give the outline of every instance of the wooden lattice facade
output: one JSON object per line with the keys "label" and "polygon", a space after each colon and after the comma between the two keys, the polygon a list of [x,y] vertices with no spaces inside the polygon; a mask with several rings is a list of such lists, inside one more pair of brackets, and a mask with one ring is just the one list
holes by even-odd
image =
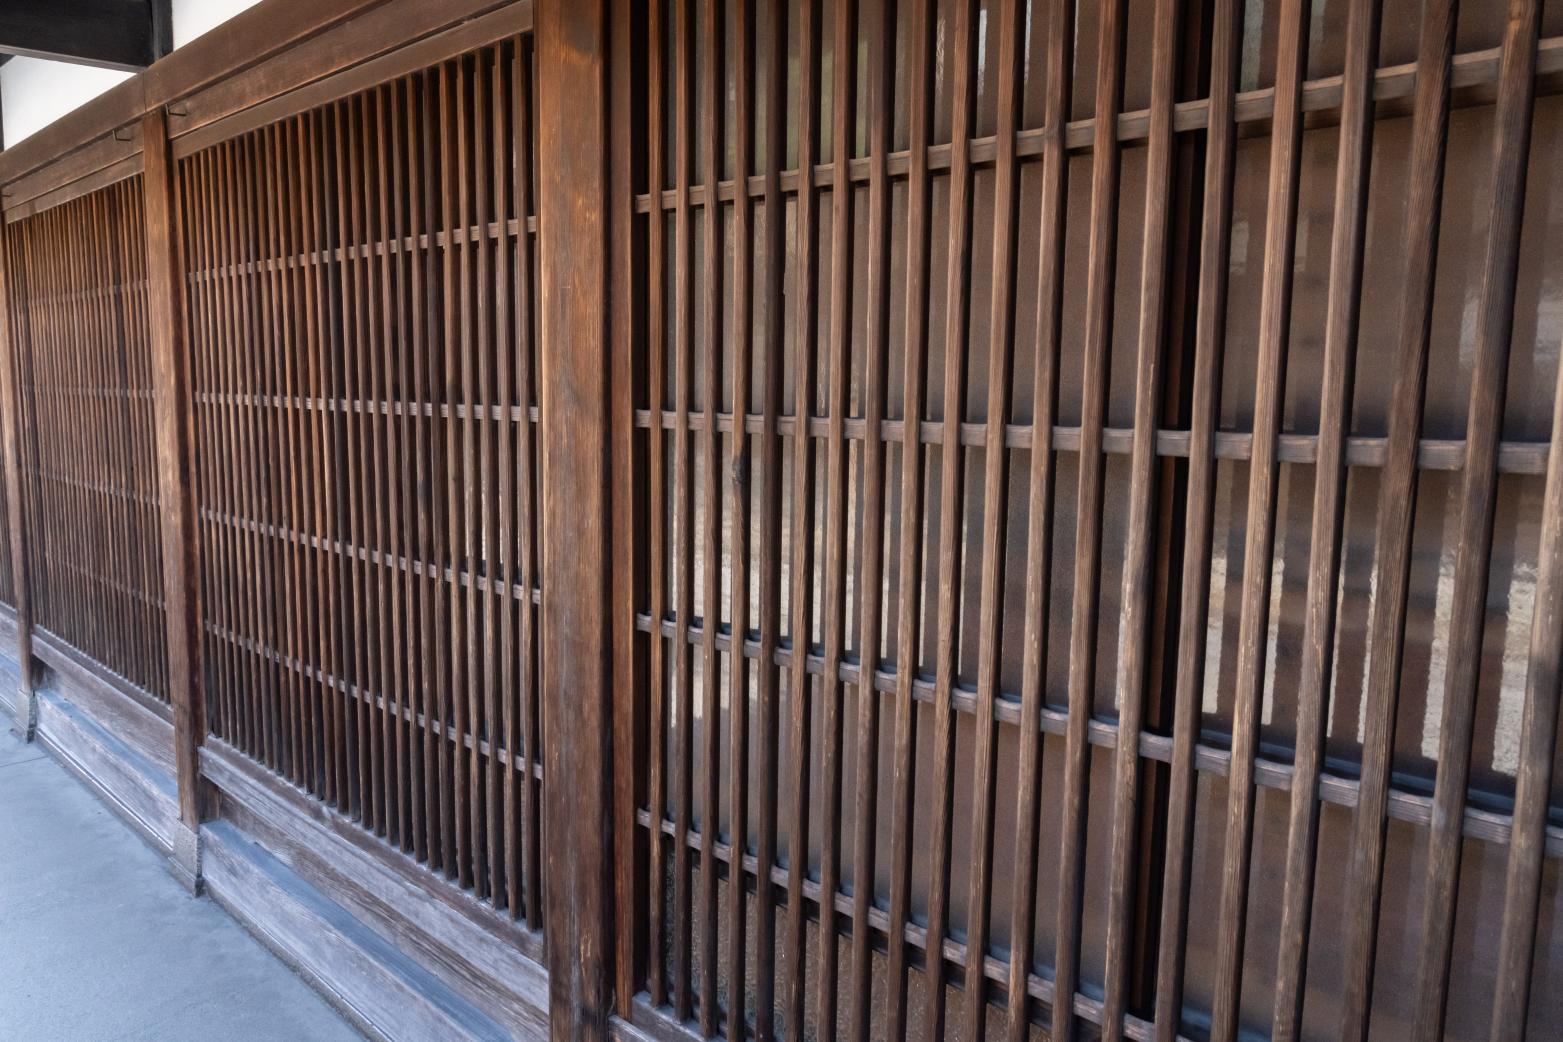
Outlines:
{"label": "wooden lattice facade", "polygon": [[119,801],[176,863],[337,994],[372,1031],[408,1037],[947,1039],[1552,1038],[1563,1032],[1563,673],[1563,5],[1535,0],[596,0],[269,0],[0,157],[4,197],[0,629],[14,628],[25,698],[15,712]]}

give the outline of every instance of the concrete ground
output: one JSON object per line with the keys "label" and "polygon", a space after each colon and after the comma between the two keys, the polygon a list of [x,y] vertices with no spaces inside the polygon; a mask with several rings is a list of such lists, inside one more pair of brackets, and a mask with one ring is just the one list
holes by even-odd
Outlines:
{"label": "concrete ground", "polygon": [[361,1036],[314,992],[209,899],[190,897],[163,866],[162,860],[119,819],[37,745],[25,745],[0,724],[0,1040],[7,1042],[265,1042],[349,1042]]}

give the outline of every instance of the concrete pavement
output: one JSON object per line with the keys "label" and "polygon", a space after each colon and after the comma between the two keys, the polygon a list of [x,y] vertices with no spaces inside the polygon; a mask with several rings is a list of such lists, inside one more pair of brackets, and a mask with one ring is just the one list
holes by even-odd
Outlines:
{"label": "concrete pavement", "polygon": [[362,1037],[313,991],[210,900],[189,896],[164,867],[160,858],[119,819],[37,745],[25,745],[0,724],[0,1042],[354,1042]]}

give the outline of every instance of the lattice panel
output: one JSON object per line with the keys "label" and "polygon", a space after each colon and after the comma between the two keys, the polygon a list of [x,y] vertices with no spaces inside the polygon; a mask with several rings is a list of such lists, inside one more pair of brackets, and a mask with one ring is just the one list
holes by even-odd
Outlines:
{"label": "lattice panel", "polygon": [[485,899],[539,926],[538,577],[534,521],[537,487],[532,180],[532,60],[527,40],[484,49],[213,146],[183,161],[197,431],[208,711],[213,732]]}
{"label": "lattice panel", "polygon": [[167,665],[160,536],[160,513],[146,301],[146,254],[140,177],[132,177],[6,226],[14,346],[22,412],[19,437],[26,506],[34,624],[141,689],[167,701]]}
{"label": "lattice panel", "polygon": [[1528,1009],[1531,1038],[1563,1031],[1563,1004],[1543,982],[1563,970],[1563,791],[1553,770],[1558,634],[1542,613],[1543,501],[1560,334],[1557,178],[1563,108],[1537,63],[1554,61],[1561,16],[1527,0],[1503,6],[1333,0],[1255,3],[824,0],[800,4],[667,0],[637,13],[631,76],[635,331],[643,758],[636,764],[645,897],[619,925],[640,937],[637,979],[653,1006],[709,1035],[811,1038],[1141,1037],[1265,1035],[1486,1034],[1497,994]]}

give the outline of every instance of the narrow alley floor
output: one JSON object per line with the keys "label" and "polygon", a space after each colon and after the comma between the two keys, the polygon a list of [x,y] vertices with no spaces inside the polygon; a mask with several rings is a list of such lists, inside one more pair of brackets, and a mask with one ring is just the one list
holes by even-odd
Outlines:
{"label": "narrow alley floor", "polygon": [[38,745],[24,744],[0,723],[0,1041],[15,1042],[348,1042],[361,1036],[321,998],[211,900],[189,896],[158,858],[120,819]]}

